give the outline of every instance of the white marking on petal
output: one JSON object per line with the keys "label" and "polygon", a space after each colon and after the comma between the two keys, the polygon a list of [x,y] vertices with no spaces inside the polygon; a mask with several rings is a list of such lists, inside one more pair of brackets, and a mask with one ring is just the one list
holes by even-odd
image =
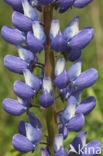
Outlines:
{"label": "white marking on petal", "polygon": [[27,17],[32,19],[33,21],[37,15],[37,14],[33,7],[29,4],[28,0],[22,0],[22,4],[24,12],[24,15],[27,16]]}
{"label": "white marking on petal", "polygon": [[82,61],[80,60],[75,63],[73,64],[72,65],[69,69],[68,72],[68,74],[70,81],[74,81],[81,73],[82,67]]}
{"label": "white marking on petal", "polygon": [[87,134],[83,135],[81,139],[82,141],[82,145],[83,147],[86,146],[86,135]]}
{"label": "white marking on petal", "polygon": [[67,113],[69,117],[69,119],[70,119],[74,117],[75,115],[76,105],[74,104],[72,104],[68,106],[66,114]]}
{"label": "white marking on petal", "polygon": [[27,106],[25,107],[29,106],[29,105],[31,101],[31,99],[27,100],[25,100],[19,97],[17,97],[17,101],[24,106]]}
{"label": "white marking on petal", "polygon": [[32,73],[27,69],[26,68],[23,72],[26,84],[31,87],[32,87]]}
{"label": "white marking on petal", "polygon": [[61,134],[57,134],[54,139],[54,148],[55,152],[59,151],[61,147],[65,146],[64,145],[63,135]]}
{"label": "white marking on petal", "polygon": [[46,78],[44,78],[43,81],[43,91],[45,91],[45,90],[49,92],[47,93],[52,93],[52,83],[50,77]]}
{"label": "white marking on petal", "polygon": [[34,139],[32,138],[35,138],[35,134],[33,130],[35,130],[32,126],[31,124],[25,123],[26,135],[26,136],[28,139],[29,140],[32,142]]}
{"label": "white marking on petal", "polygon": [[78,35],[79,29],[79,24],[77,20],[73,22],[69,28],[70,33],[71,32],[73,38],[77,33]]}
{"label": "white marking on petal", "polygon": [[50,33],[50,34],[54,39],[56,37],[60,30],[59,20],[53,20],[51,24]]}
{"label": "white marking on petal", "polygon": [[40,40],[41,35],[40,31],[40,27],[41,27],[38,21],[35,21],[32,26],[34,36],[38,39]]}
{"label": "white marking on petal", "polygon": [[55,71],[55,76],[58,76],[59,75],[64,71],[65,67],[65,60],[66,59],[62,58],[58,60],[56,64]]}
{"label": "white marking on petal", "polygon": [[79,19],[78,21],[79,17],[77,17],[73,19],[70,23],[65,29],[63,33],[64,36],[66,40],[67,41],[71,40],[74,36],[78,34],[79,30]]}

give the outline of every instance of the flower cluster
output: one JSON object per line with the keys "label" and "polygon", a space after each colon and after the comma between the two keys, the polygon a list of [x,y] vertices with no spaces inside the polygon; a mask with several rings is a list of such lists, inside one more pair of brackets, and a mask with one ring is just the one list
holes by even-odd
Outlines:
{"label": "flower cluster", "polygon": [[[83,8],[93,0],[26,0],[3,0],[7,3],[14,9],[12,16],[12,23],[14,27],[4,26],[1,31],[1,35],[7,42],[16,46],[19,56],[6,55],[4,59],[4,64],[7,69],[15,73],[22,74],[24,77],[24,81],[16,80],[13,88],[15,93],[17,97],[17,100],[5,98],[3,102],[3,109],[10,114],[15,116],[19,116],[26,112],[29,119],[29,123],[22,121],[21,120],[18,127],[19,133],[14,135],[13,138],[12,143],[15,149],[23,153],[34,151],[37,145],[41,143],[42,137],[42,126],[39,120],[30,110],[31,107],[38,107],[44,110],[54,104],[56,100],[53,93],[53,89],[52,82],[51,78],[45,76],[44,64],[40,63],[37,57],[37,53],[40,53],[46,45],[47,37],[44,31],[43,26],[47,27],[44,22],[44,25],[40,20],[38,13],[34,8],[35,7],[38,11],[42,12],[42,7],[49,5],[61,13],[65,12],[69,8],[73,6],[79,8]],[[84,89],[90,87],[95,83],[98,78],[98,74],[96,70],[92,68],[82,72],[82,59],[77,60],[81,55],[81,51],[89,44],[92,39],[94,35],[94,31],[92,27],[87,27],[79,31],[79,17],[75,17],[66,27],[63,32],[61,32],[59,22],[58,20],[52,20],[50,29],[49,33],[50,47],[55,51],[61,53],[61,55],[65,55],[68,60],[77,62],[72,64],[70,68],[66,71],[65,67],[65,63],[66,63],[64,58],[60,58],[57,60],[54,73],[55,77],[53,82],[56,87],[58,92],[58,96],[63,100],[67,101],[67,106],[61,111],[57,114],[58,133],[54,139],[54,156],[66,156],[68,155],[64,148],[64,141],[68,136],[68,131],[72,131],[77,132],[81,131],[84,126],[85,122],[85,116],[89,113],[95,108],[96,104],[96,99],[91,96],[81,101],[81,95]],[[86,132],[83,132],[73,140],[72,145],[77,153],[78,152],[77,145],[80,144],[83,148],[83,152],[85,149],[85,145],[92,146],[96,148],[96,144],[101,148],[100,144],[97,140],[87,144],[81,137],[85,138]],[[41,148],[41,156],[50,156],[51,154],[48,147],[44,148]],[[41,105],[36,105],[32,104],[32,100],[40,91],[39,104]],[[36,67],[39,67],[41,70],[41,74],[38,78],[33,72]],[[75,151],[69,150],[69,154],[70,153]],[[47,141],[48,146],[50,140]],[[82,155],[81,153],[78,155]],[[93,155],[91,152],[91,156]]]}

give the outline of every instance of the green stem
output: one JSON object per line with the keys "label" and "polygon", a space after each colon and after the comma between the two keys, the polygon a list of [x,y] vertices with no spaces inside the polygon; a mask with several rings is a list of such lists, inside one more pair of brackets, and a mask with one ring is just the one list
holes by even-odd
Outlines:
{"label": "green stem", "polygon": [[[45,27],[44,28],[47,40],[45,46],[45,75],[46,77],[50,77],[52,81],[53,84],[54,78],[54,68],[55,66],[54,53],[52,49],[50,47],[49,33],[52,19],[53,13],[53,8],[50,4],[49,6],[43,6],[43,15],[44,23]],[[48,132],[49,142],[49,148],[51,155],[51,156],[55,156],[54,155],[53,143],[55,134],[59,133],[58,132],[57,127],[56,117],[55,104],[52,105],[52,106],[47,109],[46,114],[46,119]],[[54,87],[54,84],[53,85]]]}

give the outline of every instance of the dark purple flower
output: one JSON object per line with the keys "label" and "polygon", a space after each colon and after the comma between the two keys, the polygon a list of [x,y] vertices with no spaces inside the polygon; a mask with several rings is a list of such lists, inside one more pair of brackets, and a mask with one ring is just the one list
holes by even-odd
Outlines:
{"label": "dark purple flower", "polygon": [[25,111],[26,113],[27,108],[28,107],[26,107],[17,101],[9,98],[7,98],[3,100],[3,109],[10,114],[16,116],[18,116],[24,113]]}
{"label": "dark purple flower", "polygon": [[21,134],[18,134],[14,135],[12,143],[15,148],[16,149],[21,152],[24,153],[31,152],[29,151],[34,151],[36,146],[40,143],[41,139],[41,135],[39,131],[37,130],[39,129],[34,128],[31,124],[23,122],[22,120],[19,124],[19,130]]}
{"label": "dark purple flower", "polygon": [[20,12],[23,12],[22,4],[22,0],[4,0],[4,2],[12,6],[13,9]]}
{"label": "dark purple flower", "polygon": [[58,4],[62,7],[68,7],[68,9],[71,5],[72,7],[72,5],[74,1],[75,0],[58,0]]}
{"label": "dark purple flower", "polygon": [[50,156],[50,155],[47,149],[45,148],[46,149],[42,148],[40,149],[41,151],[41,156]]}
{"label": "dark purple flower", "polygon": [[19,45],[23,42],[24,42],[26,38],[25,37],[22,32],[16,29],[12,28],[8,26],[3,26],[1,30],[1,34],[4,39],[5,40],[10,43],[15,45]]}
{"label": "dark purple flower", "polygon": [[46,41],[46,37],[42,26],[41,26],[39,21],[34,21],[32,26],[33,32],[32,34],[32,32],[28,32],[27,37],[27,44],[28,46],[34,53],[39,52],[42,50]]}
{"label": "dark purple flower", "polygon": [[41,123],[37,117],[31,112],[29,112],[28,115],[29,120],[31,125],[39,131],[42,131],[42,127]]}
{"label": "dark purple flower", "polygon": [[33,146],[32,142],[31,142],[24,136],[20,134],[15,134],[13,137],[12,143],[16,150],[20,151],[22,153],[26,153],[32,151],[36,150],[35,149],[35,146]]}
{"label": "dark purple flower", "polygon": [[35,37],[34,36],[32,32],[28,32],[27,37],[27,44],[30,49],[35,53],[40,52],[43,48],[44,46],[42,42],[40,41]]}
{"label": "dark purple flower", "polygon": [[19,123],[18,128],[19,133],[22,135],[26,136],[26,134],[25,123],[22,119]]}
{"label": "dark purple flower", "polygon": [[15,11],[12,15],[12,22],[15,27],[21,31],[26,32],[33,30],[32,29],[32,20],[29,18],[23,15],[22,13]]}
{"label": "dark purple flower", "polygon": [[78,114],[72,118],[67,124],[66,122],[66,128],[67,126],[68,130],[76,132],[78,132],[84,127],[85,123],[85,119],[83,114]]}
{"label": "dark purple flower", "polygon": [[66,45],[66,43],[61,32],[59,32],[56,37],[51,40],[51,48],[55,50],[57,52],[63,51],[65,49]]}
{"label": "dark purple flower", "polygon": [[94,31],[92,27],[87,27],[83,29],[69,41],[68,44],[72,49],[82,49],[86,47],[90,42],[93,38],[94,36]]}
{"label": "dark purple flower", "polygon": [[55,153],[54,152],[54,156],[61,156],[59,155],[64,156],[68,156],[67,152],[65,151],[64,147],[61,147],[60,150]]}
{"label": "dark purple flower", "polygon": [[78,8],[82,8],[86,6],[94,0],[75,0],[73,4],[74,7]]}
{"label": "dark purple flower", "polygon": [[35,93],[32,88],[27,85],[22,81],[15,81],[14,86],[14,91],[17,96],[23,99],[31,99],[33,97]]}
{"label": "dark purple flower", "polygon": [[63,126],[59,128],[59,133],[61,134],[62,133],[63,134],[63,138],[66,139],[68,136],[68,130],[66,126]]}
{"label": "dark purple flower", "polygon": [[47,5],[53,2],[55,0],[39,0],[39,3],[42,5]]}
{"label": "dark purple flower", "polygon": [[89,69],[82,73],[80,75],[74,82],[74,86],[75,86],[81,89],[87,88],[91,86],[95,83],[98,78],[98,73],[96,69],[92,68],[90,69]]}
{"label": "dark purple flower", "polygon": [[78,114],[79,113],[83,113],[85,115],[89,113],[95,108],[96,104],[96,99],[92,96],[91,96],[87,98],[80,103],[76,109],[76,113]]}
{"label": "dark purple flower", "polygon": [[70,48],[66,49],[66,52],[65,50],[68,60],[73,61],[77,60],[79,57],[80,59],[80,57],[82,53],[80,49],[68,49]]}
{"label": "dark purple flower", "polygon": [[48,93],[49,92],[45,90],[41,96],[40,97],[39,101],[41,106],[46,108],[50,106],[54,103],[54,98],[50,95],[52,94]]}
{"label": "dark purple flower", "polygon": [[65,88],[68,84],[69,83],[68,76],[66,71],[63,71],[62,73],[55,78],[54,82],[57,88],[61,89]]}
{"label": "dark purple flower", "polygon": [[51,48],[58,52],[63,51],[65,49],[66,45],[66,43],[62,34],[60,30],[60,28],[59,21],[57,20],[53,20],[51,24],[50,32],[49,37],[50,35],[51,44]]}
{"label": "dark purple flower", "polygon": [[70,146],[69,153],[76,153],[82,156],[88,156],[86,155],[90,156],[88,155],[92,156],[96,156],[101,153],[101,145],[99,141],[95,140],[88,143],[86,143],[86,131],[83,131],[83,132],[76,136],[72,142]]}
{"label": "dark purple flower", "polygon": [[28,64],[24,61],[18,57],[17,56],[7,55],[4,57],[4,64],[7,69],[11,71],[16,73],[23,74],[24,69],[27,69],[28,68]]}

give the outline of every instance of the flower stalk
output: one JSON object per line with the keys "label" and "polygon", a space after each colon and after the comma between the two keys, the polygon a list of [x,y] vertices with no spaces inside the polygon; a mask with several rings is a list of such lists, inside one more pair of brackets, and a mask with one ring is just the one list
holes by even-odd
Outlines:
{"label": "flower stalk", "polygon": [[[53,9],[52,5],[48,5],[50,6],[43,6],[43,13],[44,25],[47,27],[44,27],[44,29],[46,36],[47,40],[45,46],[45,71],[45,75],[46,77],[50,77],[52,81],[53,86],[55,85],[53,84],[54,78],[54,67],[55,69],[54,53],[50,46],[49,32],[50,30],[53,14]],[[48,133],[49,141],[49,148],[51,155],[52,156],[54,155],[54,150],[53,145],[54,137],[58,131],[57,130],[56,114],[55,108],[55,104],[51,106],[52,107],[47,108],[46,115],[46,120]]]}

